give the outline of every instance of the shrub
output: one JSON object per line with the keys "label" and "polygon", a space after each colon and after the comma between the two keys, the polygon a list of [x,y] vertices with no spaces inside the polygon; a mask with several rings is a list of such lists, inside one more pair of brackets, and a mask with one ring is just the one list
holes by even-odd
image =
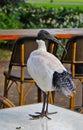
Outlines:
{"label": "shrub", "polygon": [[24,3],[24,0],[0,0],[0,7],[6,6],[6,5],[10,4],[14,6],[18,6],[20,2],[21,3]]}
{"label": "shrub", "polygon": [[13,29],[22,28],[23,27],[22,24],[19,19],[19,13],[16,8],[15,10],[14,7],[11,5],[6,5],[8,6],[4,6],[0,11],[0,17],[1,21],[0,24],[0,28],[5,29]]}
{"label": "shrub", "polygon": [[29,5],[22,5],[22,4],[18,7],[13,7],[13,5],[9,5],[5,6],[2,8],[1,7],[0,13],[0,17],[1,19],[0,24],[0,28],[6,29],[15,28],[15,29],[18,28],[67,28],[74,27],[72,28],[79,27],[77,28],[82,27],[83,27],[83,11],[81,11],[78,9],[56,8],[52,8],[48,9],[44,7],[35,7],[28,4]]}
{"label": "shrub", "polygon": [[23,13],[20,13],[20,22],[22,22],[24,26],[24,28],[63,28],[78,27],[83,27],[83,11],[82,11],[75,9],[59,8],[54,9],[56,8],[54,8],[48,9],[44,7],[36,8],[33,6],[26,6],[26,8],[22,9],[24,8],[19,9],[21,10],[19,11]]}

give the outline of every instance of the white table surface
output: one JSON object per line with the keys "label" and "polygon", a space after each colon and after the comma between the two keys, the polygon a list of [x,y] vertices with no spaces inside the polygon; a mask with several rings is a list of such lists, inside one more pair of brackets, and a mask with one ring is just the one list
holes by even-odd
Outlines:
{"label": "white table surface", "polygon": [[34,120],[30,120],[31,116],[30,118],[29,114],[33,114],[38,111],[41,111],[42,106],[41,102],[40,104],[35,104],[23,106],[19,107],[11,108],[0,110],[0,130],[14,130],[18,129],[23,130],[83,130],[83,115],[75,112],[73,112],[69,110],[62,108],[52,105],[49,104],[49,112],[57,111],[59,113],[48,116],[52,119],[50,120],[49,120],[45,117],[42,119]]}

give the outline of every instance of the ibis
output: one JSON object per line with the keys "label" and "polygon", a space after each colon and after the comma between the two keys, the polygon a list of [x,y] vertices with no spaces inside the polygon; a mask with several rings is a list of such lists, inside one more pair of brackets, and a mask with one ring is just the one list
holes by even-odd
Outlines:
{"label": "ibis", "polygon": [[66,69],[57,57],[50,53],[46,51],[45,41],[46,39],[49,40],[53,41],[55,44],[55,41],[58,45],[60,43],[56,38],[46,31],[44,30],[40,30],[37,36],[37,40],[36,41],[38,45],[38,48],[32,52],[31,53],[29,58],[28,59],[27,64],[27,68],[29,73],[43,93],[44,96],[43,103],[42,111],[40,112],[38,112],[34,115],[29,115],[34,119],[38,119],[45,116],[46,117],[49,119],[48,114],[52,114],[57,112],[48,113],[48,106],[49,92],[52,91],[60,90],[64,95],[69,96],[75,91],[75,86],[70,75]]}

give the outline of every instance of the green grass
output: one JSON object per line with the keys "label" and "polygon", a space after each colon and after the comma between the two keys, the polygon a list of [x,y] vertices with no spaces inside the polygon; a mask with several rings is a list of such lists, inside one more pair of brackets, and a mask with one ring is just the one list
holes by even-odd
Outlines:
{"label": "green grass", "polygon": [[0,49],[0,59],[5,58],[9,58],[10,56],[10,52],[11,51],[7,50]]}
{"label": "green grass", "polygon": [[77,5],[71,4],[73,5],[65,4],[56,4],[58,5],[54,4],[46,4],[42,3],[40,4],[35,3],[31,4],[34,5],[36,7],[40,7],[53,8],[58,8],[62,7],[71,8],[78,8],[82,10],[83,10],[83,5]]}
{"label": "green grass", "polygon": [[35,7],[39,7],[52,8],[62,8],[60,7],[70,8],[77,9],[75,8],[82,10],[83,12],[83,5],[81,4],[79,5],[75,4],[77,5],[71,4],[73,5],[67,4],[52,4],[46,3],[48,4],[42,3],[29,3]]}
{"label": "green grass", "polygon": [[[83,10],[83,0],[53,0],[53,3],[50,3],[50,0],[45,0],[47,1],[43,0],[28,0],[28,4],[29,3],[35,6],[36,7],[40,7],[53,8],[58,8],[62,7],[71,8],[80,8],[78,9]],[[77,2],[79,3],[77,5],[76,1]],[[74,1],[75,3],[73,3]],[[59,4],[59,2],[60,2],[60,3]]]}
{"label": "green grass", "polygon": [[[57,2],[82,2],[83,4],[83,0],[52,0],[52,1],[56,3]],[[50,3],[51,0],[27,0],[28,1],[32,3],[32,2],[41,3],[47,3],[45,2]]]}

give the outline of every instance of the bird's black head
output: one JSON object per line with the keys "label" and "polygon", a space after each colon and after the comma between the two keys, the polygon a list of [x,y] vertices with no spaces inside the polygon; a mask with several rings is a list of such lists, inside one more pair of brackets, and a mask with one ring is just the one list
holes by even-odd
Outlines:
{"label": "bird's black head", "polygon": [[50,42],[57,43],[55,44],[59,44],[64,48],[65,52],[66,50],[63,45],[55,36],[51,35],[48,31],[44,30],[40,30],[37,36],[37,39],[40,40],[45,40],[43,41],[48,40]]}
{"label": "bird's black head", "polygon": [[55,38],[55,37],[45,30],[40,30],[37,37],[38,40],[47,40],[52,41],[58,44],[60,43],[58,39]]}

